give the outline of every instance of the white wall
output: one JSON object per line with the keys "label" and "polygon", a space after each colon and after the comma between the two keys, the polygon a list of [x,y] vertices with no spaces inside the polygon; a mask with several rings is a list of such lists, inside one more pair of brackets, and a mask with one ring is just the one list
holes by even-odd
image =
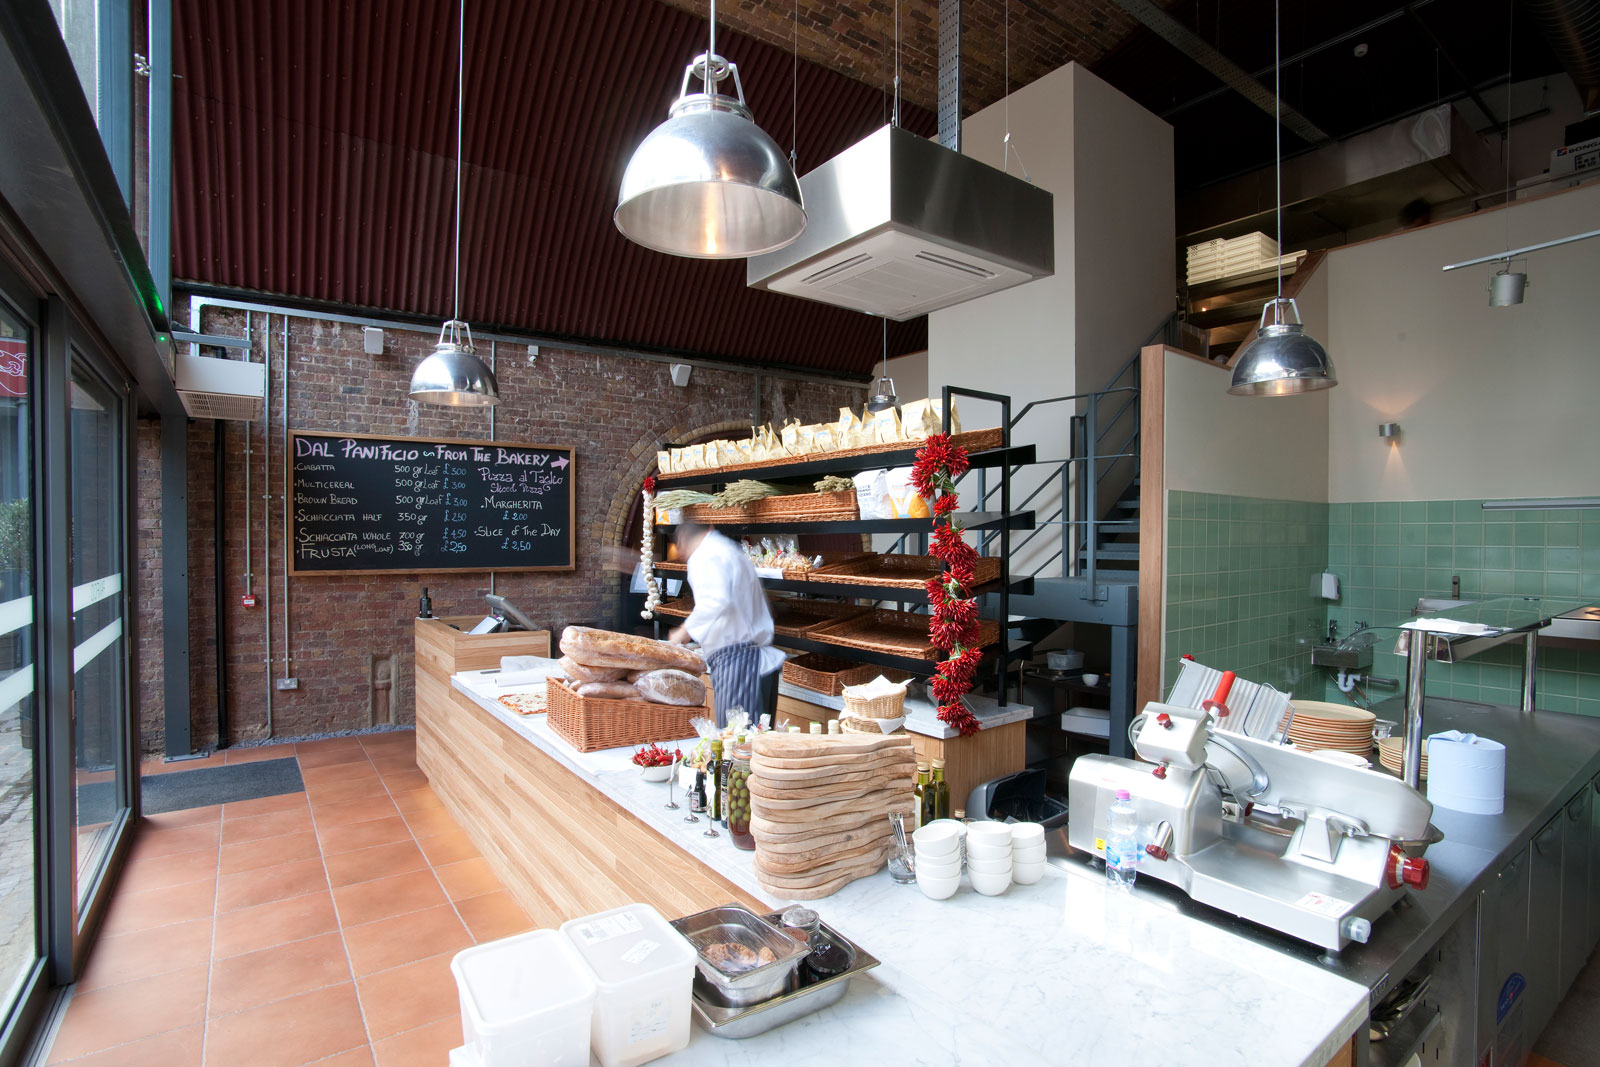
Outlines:
{"label": "white wall", "polygon": [[925,350],[893,358],[888,361],[888,373],[895,383],[897,395],[902,403],[933,396],[929,389],[928,354]]}
{"label": "white wall", "polygon": [[[1054,193],[1055,275],[930,314],[927,382],[934,392],[947,383],[1011,395],[1014,414],[1029,402],[1098,388],[1130,356],[1172,307],[1175,246],[1171,127],[1076,64],[1068,64],[1010,95],[1009,123],[1015,151],[1008,170],[1019,175],[1018,153],[1033,183]],[[1007,103],[1003,100],[964,120],[963,152],[995,167],[1003,166]],[[1040,461],[1068,455],[1067,405],[1038,408],[1017,428],[1016,442],[1036,444]],[[961,404],[965,428],[996,425],[998,410],[975,403]],[[1057,538],[1047,531],[1017,558],[1019,567],[1042,563]],[[1043,470],[1018,477],[1012,499],[1019,501],[1038,485]],[[1044,517],[1060,504],[1052,486],[1030,505]]]}
{"label": "white wall", "polygon": [[[1078,392],[1102,388],[1174,309],[1175,249],[1175,191],[1171,126],[1096,77],[1073,64],[1073,139],[1078,148],[1073,158],[1075,211],[1074,236],[1074,342]],[[1132,378],[1118,384],[1138,384]]]}
{"label": "white wall", "polygon": [[1338,389],[1280,397],[1237,397],[1227,394],[1231,371],[1169,350],[1165,357],[1165,489],[1267,498],[1322,502],[1328,499],[1327,447],[1330,398]]}
{"label": "white wall", "polygon": [[[1600,227],[1600,182],[1574,190],[1336,250],[1325,263],[1327,324],[1323,338],[1341,381],[1329,394],[1328,490],[1331,501],[1467,499],[1587,495],[1600,491],[1600,417],[1600,238],[1534,253],[1528,258],[1529,285],[1523,305],[1501,308],[1488,307],[1489,265],[1443,273],[1442,265]],[[1403,435],[1394,446],[1376,436],[1378,423],[1399,422]]]}

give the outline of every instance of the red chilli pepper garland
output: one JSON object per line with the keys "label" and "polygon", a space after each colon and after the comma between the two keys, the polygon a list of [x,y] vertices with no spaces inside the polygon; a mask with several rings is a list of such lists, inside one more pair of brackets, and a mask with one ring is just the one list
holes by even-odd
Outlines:
{"label": "red chilli pepper garland", "polygon": [[971,467],[966,450],[952,444],[949,434],[932,435],[917,453],[911,481],[920,496],[933,498],[934,536],[930,552],[945,565],[941,576],[928,580],[927,587],[932,612],[929,629],[931,642],[945,655],[931,684],[939,719],[966,737],[979,731],[980,725],[961,699],[970,690],[983,654],[978,646],[980,626],[976,599],[966,595],[974,584],[974,571],[978,558],[977,551],[962,538],[963,525],[952,516],[959,504],[954,482]]}

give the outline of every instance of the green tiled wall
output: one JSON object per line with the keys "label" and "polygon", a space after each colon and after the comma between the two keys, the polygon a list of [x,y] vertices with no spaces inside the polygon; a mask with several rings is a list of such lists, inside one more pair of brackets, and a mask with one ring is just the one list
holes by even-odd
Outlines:
{"label": "green tiled wall", "polygon": [[1168,493],[1166,676],[1168,686],[1177,677],[1179,657],[1186,653],[1217,669],[1231,669],[1250,680],[1267,682],[1285,691],[1322,694],[1323,677],[1310,666],[1309,648],[1327,628],[1324,602],[1312,594],[1312,579],[1324,569],[1328,556],[1329,504],[1196,493],[1176,490]]}
{"label": "green tiled wall", "polygon": [[[1462,598],[1479,599],[1501,595],[1541,595],[1600,601],[1600,510],[1483,511],[1480,501],[1420,501],[1329,504],[1327,567],[1341,578],[1341,599],[1327,608],[1326,619],[1338,622],[1341,634],[1349,634],[1359,621],[1378,626],[1403,621],[1420,596],[1449,596],[1452,575],[1459,575]],[[1460,664],[1429,664],[1427,693],[1460,699],[1515,704],[1521,700],[1520,650],[1508,646]],[[1600,652],[1547,649],[1542,652],[1538,683],[1541,709],[1600,715]],[[1386,652],[1393,644],[1386,634],[1376,647],[1372,674],[1403,679],[1404,661]],[[1373,697],[1389,696],[1397,690],[1376,690]],[[1330,699],[1340,699],[1330,685]]]}

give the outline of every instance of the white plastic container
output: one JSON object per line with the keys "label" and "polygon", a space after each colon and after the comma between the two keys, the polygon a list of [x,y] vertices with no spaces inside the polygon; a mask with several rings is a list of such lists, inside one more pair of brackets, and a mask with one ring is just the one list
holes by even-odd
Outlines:
{"label": "white plastic container", "polygon": [[589,969],[568,940],[555,930],[539,930],[465,949],[453,958],[451,968],[459,987],[465,1046],[462,1059],[479,1067],[586,1067],[589,1062],[591,1017],[598,988]]}
{"label": "white plastic container", "polygon": [[590,1046],[602,1067],[634,1067],[684,1048],[690,1039],[691,995],[697,951],[649,905],[636,903],[564,923],[560,929],[589,968],[598,991],[592,1016]]}

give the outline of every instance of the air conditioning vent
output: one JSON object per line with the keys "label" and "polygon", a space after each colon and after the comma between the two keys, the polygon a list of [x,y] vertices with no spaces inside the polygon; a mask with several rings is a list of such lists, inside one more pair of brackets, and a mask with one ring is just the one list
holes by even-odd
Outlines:
{"label": "air conditioning vent", "polygon": [[962,262],[952,258],[925,251],[917,252],[916,258],[951,269],[965,272],[981,279],[988,279],[996,277],[996,273],[975,264]]}
{"label": "air conditioning vent", "polygon": [[191,355],[180,353],[176,356],[175,385],[186,410],[191,417],[242,421],[250,421],[262,417],[264,408],[264,367],[260,363]]}

